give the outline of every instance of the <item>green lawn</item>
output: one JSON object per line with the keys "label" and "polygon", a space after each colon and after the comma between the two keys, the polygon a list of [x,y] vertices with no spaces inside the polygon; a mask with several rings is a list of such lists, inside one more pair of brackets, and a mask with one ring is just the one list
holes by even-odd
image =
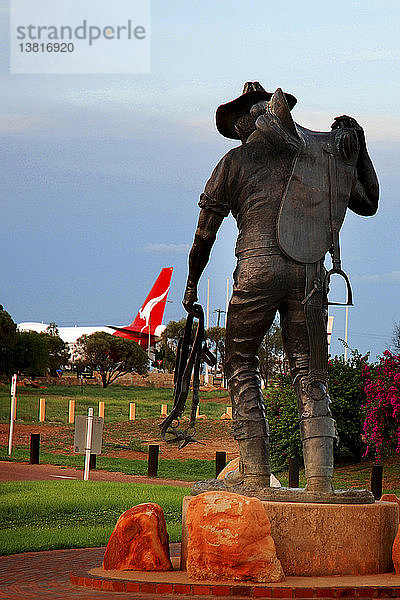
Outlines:
{"label": "green lawn", "polygon": [[[96,415],[99,401],[105,401],[105,418],[107,422],[115,422],[128,421],[129,415],[129,402],[136,402],[136,419],[143,419],[156,418],[160,416],[161,404],[167,404],[170,411],[173,403],[173,389],[159,388],[150,388],[127,386],[119,386],[114,384],[105,389],[97,385],[85,385],[83,394],[79,386],[50,386],[44,389],[18,387],[17,396],[17,422],[38,422],[39,398],[46,398],[46,422],[67,424],[68,420],[68,409],[70,400],[75,400],[75,414],[87,414],[88,407],[94,407]],[[200,393],[201,405],[201,413],[206,415],[210,418],[219,418],[230,401],[226,390]],[[0,385],[0,422],[8,422],[10,415],[10,396],[9,387],[5,385]]]}
{"label": "green lawn", "polygon": [[[153,501],[161,505],[164,510],[171,541],[179,541],[181,533],[181,505],[183,496],[189,492],[187,488],[135,484],[71,481],[45,482],[12,482],[0,483],[0,554],[59,548],[105,545],[119,515],[128,508],[142,502]],[[40,462],[83,468],[83,456],[72,453],[74,424],[67,425],[69,399],[76,400],[76,414],[87,414],[87,407],[93,406],[97,415],[97,403],[102,399],[105,403],[105,421],[104,452],[97,459],[97,468],[139,475],[147,475],[147,446],[142,440],[156,439],[161,403],[171,407],[172,390],[115,386],[106,389],[87,385],[82,393],[79,387],[56,386],[45,389],[18,388],[17,424],[35,423],[35,430],[39,431],[42,425],[38,425],[38,398],[45,397],[47,401],[46,422],[54,425],[54,434],[45,436],[41,444]],[[225,391],[201,393],[201,412],[210,418],[198,422],[198,439],[205,440],[221,438],[231,424],[218,420],[229,401]],[[162,478],[188,481],[208,479],[215,476],[215,460],[199,460],[193,459],[169,460],[160,455],[158,476]],[[335,471],[335,489],[353,487],[370,489],[371,461],[363,461],[357,464],[337,467]],[[384,462],[383,492],[400,495],[400,459],[392,458]],[[0,460],[29,461],[29,448],[24,441],[22,445],[14,445],[11,460],[5,446],[0,447]],[[8,386],[0,386],[0,422],[8,423],[10,407]],[[122,448],[143,452],[143,460],[132,460],[115,456]],[[136,402],[137,422],[128,422],[129,402]],[[288,486],[288,472],[276,473],[282,485]],[[300,485],[305,486],[304,471],[300,472]]]}
{"label": "green lawn", "polygon": [[144,502],[155,502],[163,508],[170,540],[174,542],[181,540],[181,510],[183,497],[188,494],[189,489],[170,486],[142,485],[138,484],[72,481],[42,482],[0,482],[0,554],[4,555],[21,552],[63,548],[91,547],[105,545],[120,514],[131,507]]}

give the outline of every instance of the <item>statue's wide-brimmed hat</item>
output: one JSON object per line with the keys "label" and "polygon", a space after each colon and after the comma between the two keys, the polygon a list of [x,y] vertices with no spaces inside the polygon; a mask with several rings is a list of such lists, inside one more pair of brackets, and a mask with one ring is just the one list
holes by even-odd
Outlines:
{"label": "statue's wide-brimmed hat", "polygon": [[[240,139],[234,127],[238,118],[239,118],[249,111],[252,106],[263,100],[269,101],[272,97],[272,93],[266,91],[259,82],[246,82],[243,89],[243,93],[237,98],[227,103],[220,105],[216,112],[216,126],[219,132],[224,136],[231,139]],[[284,93],[285,97],[291,111],[297,102],[297,99],[289,93]]]}

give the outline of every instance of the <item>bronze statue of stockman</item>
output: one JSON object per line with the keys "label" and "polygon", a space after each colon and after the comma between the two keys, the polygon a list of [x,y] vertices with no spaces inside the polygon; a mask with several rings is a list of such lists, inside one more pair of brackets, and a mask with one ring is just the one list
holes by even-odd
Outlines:
{"label": "bronze statue of stockman", "polygon": [[[199,205],[201,209],[189,260],[189,272],[183,304],[189,314],[195,312],[199,279],[209,259],[210,252],[223,219],[232,213],[237,223],[238,233],[236,248],[237,266],[234,273],[234,286],[227,317],[225,356],[225,370],[233,407],[233,432],[240,449],[240,470],[222,481],[199,482],[191,493],[199,493],[208,489],[224,489],[265,499],[288,500],[291,491],[270,487],[269,435],[260,383],[257,352],[261,342],[279,312],[284,345],[297,398],[307,485],[305,490],[297,490],[298,500],[320,502],[374,502],[371,494],[364,490],[333,491],[333,446],[338,434],[331,413],[327,382],[327,316],[329,277],[336,272],[347,281],[348,303],[352,304],[350,282],[340,266],[339,233],[347,208],[362,216],[371,216],[377,211],[379,190],[378,180],[367,150],[363,129],[353,118],[344,115],[335,119],[330,132],[314,132],[296,124],[290,115],[297,99],[278,88],[272,95],[257,82],[245,83],[242,96],[217,108],[216,123],[218,131],[227,138],[241,140],[241,145],[229,151],[216,166],[201,195]],[[327,274],[323,263],[328,250],[332,257],[332,268]]]}

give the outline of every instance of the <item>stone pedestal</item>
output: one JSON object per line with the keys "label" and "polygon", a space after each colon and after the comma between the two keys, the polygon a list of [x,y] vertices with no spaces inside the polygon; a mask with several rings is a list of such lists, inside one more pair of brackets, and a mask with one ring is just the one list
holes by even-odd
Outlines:
{"label": "stone pedestal", "polygon": [[[275,543],[277,555],[287,576],[357,575],[386,573],[393,570],[392,555],[392,546],[399,526],[398,505],[388,502],[377,502],[363,505],[325,504],[278,502],[262,502],[271,523],[271,533]],[[182,530],[182,566],[186,565],[187,545],[186,510],[191,497],[187,496],[183,499]]]}

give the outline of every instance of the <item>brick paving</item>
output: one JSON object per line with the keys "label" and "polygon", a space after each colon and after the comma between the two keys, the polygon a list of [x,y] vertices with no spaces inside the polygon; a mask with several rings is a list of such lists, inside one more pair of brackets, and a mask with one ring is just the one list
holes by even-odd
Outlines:
{"label": "brick paving", "polygon": [[[185,600],[208,597],[216,600],[229,597],[230,600],[242,598],[298,598],[320,600],[337,599],[341,598],[370,600],[378,598],[400,598],[400,578],[391,573],[380,576],[361,576],[355,577],[309,578],[306,583],[297,578],[288,578],[279,584],[262,584],[258,586],[251,584],[236,584],[189,582],[184,573],[162,574],[162,582],[159,574],[151,573],[141,574],[140,581],[132,579],[119,580],[89,576],[89,571],[101,565],[105,548],[85,549],[36,552],[0,557],[0,600],[120,600],[127,599],[158,600],[163,596]],[[171,554],[178,556],[180,544],[171,544]],[[71,573],[75,573],[72,579],[81,585],[76,585],[70,582]],[[175,575],[181,581],[172,581]],[[93,581],[101,582],[93,585]]]}
{"label": "brick paving", "polygon": [[[86,570],[101,565],[105,548],[91,548],[89,549],[63,550],[36,552],[0,557],[0,600],[11,600],[97,600],[101,599],[112,600],[134,598],[153,600],[154,594],[134,593],[123,593],[79,587],[70,583],[70,575],[72,571]],[[180,544],[171,544],[171,555],[179,551]],[[185,600],[184,596],[180,599]]]}
{"label": "brick paving", "polygon": [[104,548],[91,549],[46,551],[35,553],[29,553],[0,557],[0,598],[6,600],[44,600],[48,599],[59,600],[92,600],[102,597],[112,600],[122,597],[120,593],[103,594],[95,590],[85,589],[72,585],[69,580],[71,569],[91,568],[95,564],[101,564]]}

